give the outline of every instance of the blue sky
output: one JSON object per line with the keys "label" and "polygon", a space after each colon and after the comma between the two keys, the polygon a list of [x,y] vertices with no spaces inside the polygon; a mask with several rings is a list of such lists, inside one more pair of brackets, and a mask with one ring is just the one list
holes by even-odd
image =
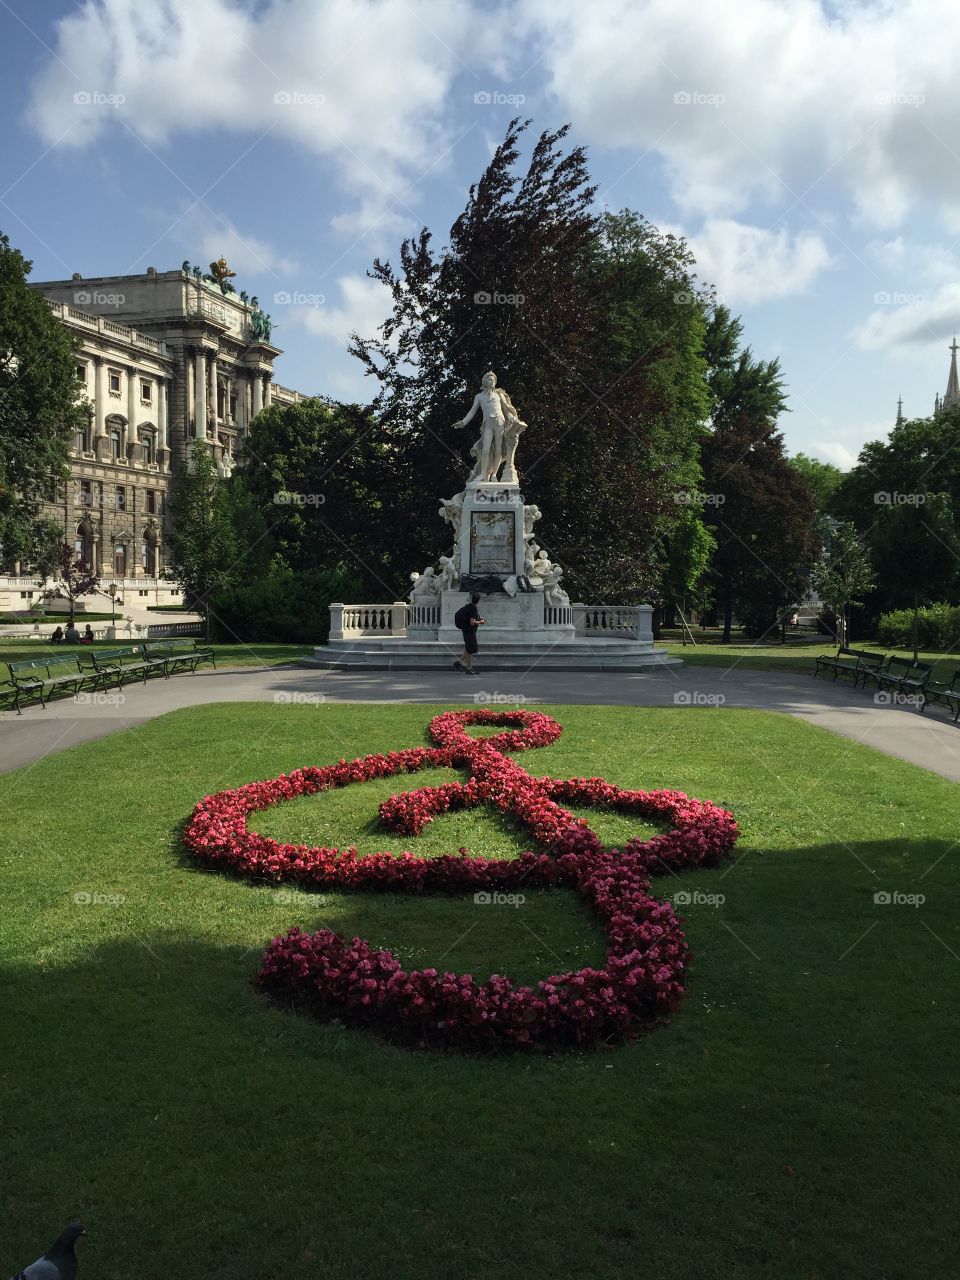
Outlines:
{"label": "blue sky", "polygon": [[742,319],[755,353],[781,358],[793,411],[782,420],[789,447],[848,465],[864,441],[887,433],[902,393],[907,416],[927,414],[946,384],[949,341],[960,326],[960,142],[956,126],[956,51],[960,44],[960,7],[952,0],[900,0],[875,4],[789,0],[525,0],[499,5],[473,0],[0,0],[4,145],[0,162],[0,226],[34,263],[34,280],[168,269],[225,254],[243,286],[273,314],[278,383],[363,400],[371,389],[344,348],[351,327],[370,334],[386,312],[383,290],[364,276],[375,255],[396,260],[400,239],[427,224],[440,243],[513,114],[533,117],[532,132],[572,122],[571,141],[586,145],[602,204],[631,208],[690,239],[704,276]]}

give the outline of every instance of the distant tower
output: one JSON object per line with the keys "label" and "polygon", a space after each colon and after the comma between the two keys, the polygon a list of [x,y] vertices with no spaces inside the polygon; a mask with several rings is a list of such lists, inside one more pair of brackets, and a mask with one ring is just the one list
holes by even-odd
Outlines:
{"label": "distant tower", "polygon": [[951,360],[947,386],[945,394],[940,404],[940,412],[949,409],[960,403],[960,377],[958,377],[957,358],[958,345],[955,336],[949,349],[951,353]]}
{"label": "distant tower", "polygon": [[899,396],[897,404],[898,406],[895,426],[901,426],[904,421],[902,410],[902,396]]}

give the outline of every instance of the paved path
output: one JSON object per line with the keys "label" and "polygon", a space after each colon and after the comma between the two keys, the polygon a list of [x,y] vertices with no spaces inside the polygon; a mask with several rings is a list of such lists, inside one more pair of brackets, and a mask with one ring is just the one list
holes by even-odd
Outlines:
{"label": "paved path", "polygon": [[14,712],[0,714],[0,773],[67,748],[139,724],[173,709],[212,702],[261,701],[288,703],[322,698],[331,702],[461,702],[508,706],[519,696],[530,702],[650,706],[707,705],[722,698],[723,705],[773,710],[790,714],[928,769],[954,781],[960,781],[960,731],[940,709],[929,709],[922,717],[914,709],[876,705],[871,694],[807,675],[692,666],[642,673],[494,672],[471,679],[454,671],[342,672],[286,667],[232,669],[128,685],[121,704],[97,694],[84,704],[65,697],[44,708],[29,706],[19,718]]}

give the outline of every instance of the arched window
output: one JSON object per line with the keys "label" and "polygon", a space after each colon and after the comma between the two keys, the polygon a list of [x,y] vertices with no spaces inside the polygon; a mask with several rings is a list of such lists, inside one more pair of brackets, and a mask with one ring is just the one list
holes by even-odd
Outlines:
{"label": "arched window", "polygon": [[121,578],[126,577],[127,563],[127,548],[125,543],[116,543],[114,549],[114,576]]}
{"label": "arched window", "polygon": [[143,459],[146,464],[151,465],[156,462],[155,447],[155,440],[153,432],[149,430],[145,430],[140,433],[140,443],[143,449]]}
{"label": "arched window", "polygon": [[157,577],[157,551],[158,537],[156,529],[152,526],[148,526],[143,531],[141,546],[141,562],[144,573],[148,576]]}

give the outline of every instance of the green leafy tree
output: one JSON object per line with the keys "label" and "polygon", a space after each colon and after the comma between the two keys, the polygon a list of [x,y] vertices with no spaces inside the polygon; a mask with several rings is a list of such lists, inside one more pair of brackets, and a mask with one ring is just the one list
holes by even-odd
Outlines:
{"label": "green leafy tree", "polygon": [[818,509],[822,511],[827,510],[834,495],[843,481],[844,473],[836,466],[799,452],[789,459],[791,465],[801,474],[816,500]]}
{"label": "green leafy tree", "polygon": [[168,550],[168,573],[180,586],[190,607],[205,615],[208,639],[210,632],[209,602],[213,591],[230,585],[245,571],[231,517],[231,502],[227,485],[218,475],[211,452],[205,443],[195,440],[188,463],[176,472],[169,502],[171,528]]}
{"label": "green leafy tree", "polygon": [[871,533],[874,560],[894,606],[907,606],[913,609],[912,642],[915,660],[918,653],[917,629],[919,608],[940,599],[944,593],[954,594],[957,590],[960,567],[960,540],[949,495],[942,493],[916,494],[917,502],[883,506]]}
{"label": "green leafy tree", "polygon": [[811,581],[822,600],[835,611],[838,621],[838,638],[841,645],[848,643],[848,611],[850,606],[860,604],[873,585],[875,576],[869,554],[863,544],[854,525],[848,522],[830,521],[825,532],[824,543],[821,559],[812,572]]}
{"label": "green leafy tree", "polygon": [[239,456],[241,464],[234,476],[268,530],[271,550],[294,572],[348,569],[360,591],[393,597],[412,567],[398,559],[398,549],[409,545],[410,527],[425,515],[423,495],[415,508],[404,507],[397,498],[393,455],[369,414],[356,405],[342,405],[317,398],[291,405],[273,405],[256,417]]}
{"label": "green leafy tree", "polygon": [[[69,624],[74,624],[77,601],[86,595],[96,593],[99,589],[100,577],[93,573],[82,556],[78,556],[68,542],[61,542],[58,547],[55,567],[56,585],[44,592],[43,598],[47,600],[65,597],[69,604]],[[39,586],[44,587],[47,578],[49,565],[44,567]]]}
{"label": "green leafy tree", "polygon": [[[667,598],[678,606],[685,623],[688,606],[702,609],[708,601],[710,589],[709,572],[712,558],[717,546],[715,535],[703,522],[696,510],[686,506],[671,533],[664,581]],[[682,642],[686,643],[686,625]]]}
{"label": "green leafy tree", "polygon": [[524,124],[514,120],[451,230],[446,248],[436,252],[428,229],[401,245],[398,268],[377,259],[372,274],[387,290],[393,307],[374,340],[354,335],[351,349],[380,387],[372,406],[392,470],[391,498],[405,517],[396,541],[407,569],[445,549],[445,532],[438,522],[434,541],[420,518],[425,496],[448,497],[464,487],[474,435],[452,424],[466,412],[484,371],[493,368],[527,423],[517,458],[526,497],[540,505],[551,554],[566,566],[570,589],[594,599],[638,600],[647,596],[659,578],[667,535],[679,515],[672,494],[697,478],[696,447],[708,409],[703,378],[703,316],[684,243],[662,234],[634,214],[598,216],[583,148],[563,149],[567,128],[540,135],[524,172],[517,171]]}
{"label": "green leafy tree", "polygon": [[802,597],[809,571],[819,554],[819,539],[815,531],[816,501],[806,482],[786,457],[782,434],[776,428],[778,415],[787,407],[779,362],[756,360],[748,348],[741,350],[742,323],[719,305],[709,320],[705,347],[709,368],[708,381],[712,402],[712,430],[703,447],[703,517],[717,541],[712,574],[717,602],[723,618],[723,642],[730,643],[734,610],[749,634],[762,635],[775,627],[784,608]]}
{"label": "green leafy tree", "polygon": [[49,564],[50,530],[40,516],[41,503],[53,496],[58,483],[65,482],[69,447],[74,432],[87,424],[89,409],[78,393],[75,361],[80,342],[53,314],[44,297],[26,284],[32,264],[10,245],[8,237],[0,233],[0,564],[7,566],[18,560],[34,564],[45,547]]}

